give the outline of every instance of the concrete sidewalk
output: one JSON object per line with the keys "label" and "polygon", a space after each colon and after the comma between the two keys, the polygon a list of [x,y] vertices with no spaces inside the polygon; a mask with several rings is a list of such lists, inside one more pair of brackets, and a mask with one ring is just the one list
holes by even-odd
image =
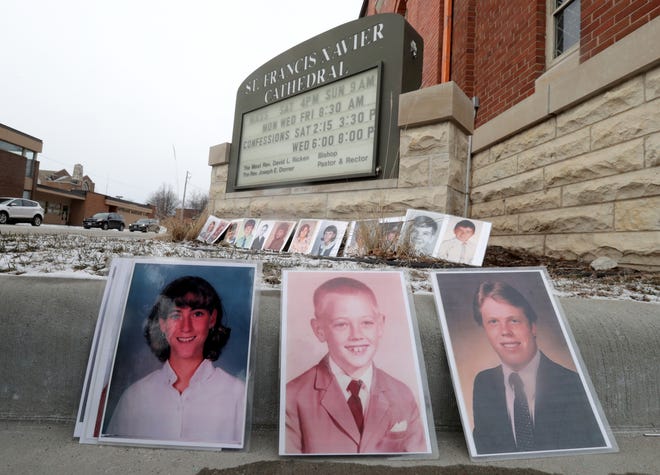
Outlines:
{"label": "concrete sidewalk", "polygon": [[[435,458],[420,460],[391,459],[380,457],[280,459],[277,454],[278,443],[280,291],[262,291],[259,300],[259,329],[256,342],[255,382],[251,434],[246,451],[211,452],[81,445],[71,437],[95,324],[106,281],[55,278],[0,276],[0,334],[2,361],[0,365],[0,473],[198,473],[202,468],[221,469],[259,462],[273,463],[254,467],[267,473],[301,473],[320,470],[313,462],[323,462],[322,467],[361,472],[381,473],[383,464],[390,467],[433,467],[439,474],[444,466],[467,465],[466,473],[486,467],[496,467],[502,474],[515,467],[553,473],[659,473],[660,437],[644,437],[644,432],[657,432],[660,425],[660,387],[658,379],[660,364],[660,305],[633,302],[565,298],[560,301],[620,449],[619,453],[494,462],[470,462],[464,441],[441,336],[440,327],[432,295],[416,294],[414,298],[439,449]],[[340,463],[359,464],[357,468],[338,465]]]}
{"label": "concrete sidewalk", "polygon": [[[439,450],[436,458],[415,460],[378,457],[328,457],[280,458],[277,453],[277,431],[273,429],[253,430],[246,450],[217,452],[123,447],[82,445],[72,438],[73,424],[52,424],[0,421],[0,474],[35,474],[66,475],[79,473],[92,474],[197,474],[203,469],[228,469],[231,474],[248,473],[317,473],[320,464],[330,473],[339,472],[374,474],[384,473],[384,467],[403,467],[416,474],[424,467],[432,469],[431,473],[455,473],[449,470],[459,464],[465,467],[464,473],[531,473],[535,472],[590,475],[634,473],[657,474],[659,470],[660,437],[645,437],[640,433],[614,433],[620,448],[619,453],[487,462],[470,462],[462,432],[441,432],[437,434]],[[249,472],[249,464],[268,463],[254,466],[254,471]],[[479,472],[488,468],[494,471]]]}

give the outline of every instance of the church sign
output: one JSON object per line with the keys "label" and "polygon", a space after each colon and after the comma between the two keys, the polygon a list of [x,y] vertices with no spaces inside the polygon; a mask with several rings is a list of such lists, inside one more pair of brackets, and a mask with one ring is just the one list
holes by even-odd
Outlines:
{"label": "church sign", "polygon": [[393,178],[398,175],[398,95],[420,87],[423,49],[421,38],[401,15],[383,14],[352,21],[306,41],[277,56],[248,76],[238,90],[227,187],[227,191],[268,188],[352,179]]}

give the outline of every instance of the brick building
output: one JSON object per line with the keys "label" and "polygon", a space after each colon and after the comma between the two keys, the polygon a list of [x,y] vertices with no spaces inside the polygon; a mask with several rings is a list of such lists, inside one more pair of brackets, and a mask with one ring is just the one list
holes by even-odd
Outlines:
{"label": "brick building", "polygon": [[[439,158],[449,151],[449,164],[440,169],[449,173],[448,194],[454,196],[443,201],[444,210],[493,222],[492,243],[559,257],[590,259],[604,254],[631,266],[660,266],[660,18],[660,4],[654,0],[436,0],[364,0],[360,16],[388,13],[400,13],[424,38],[424,64],[422,89],[401,96],[399,123],[402,132],[399,180],[413,174],[410,169],[430,170],[428,179],[415,178],[415,187],[426,187],[430,197],[435,186],[430,179]],[[454,137],[447,146],[447,130]],[[464,116],[475,113],[471,124]],[[471,110],[470,98],[479,107]],[[431,201],[425,207],[439,209]]]}
{"label": "brick building", "polygon": [[4,125],[0,123],[0,167],[3,171],[0,175],[0,196],[21,197],[38,201],[45,210],[44,223],[81,226],[84,218],[99,212],[117,212],[123,214],[127,225],[143,217],[153,217],[153,208],[149,205],[137,203],[96,193],[94,183],[90,177],[83,174],[82,165],[75,165],[72,175],[66,170],[41,170],[38,155],[42,150],[43,142],[39,139]]}

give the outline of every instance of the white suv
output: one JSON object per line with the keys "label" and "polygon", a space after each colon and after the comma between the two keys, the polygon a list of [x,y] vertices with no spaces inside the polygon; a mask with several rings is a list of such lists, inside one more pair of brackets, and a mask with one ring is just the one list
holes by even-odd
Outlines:
{"label": "white suv", "polygon": [[40,226],[43,220],[44,210],[38,202],[26,199],[5,197],[0,197],[0,225],[5,224],[9,224],[17,222],[28,222],[35,226]]}

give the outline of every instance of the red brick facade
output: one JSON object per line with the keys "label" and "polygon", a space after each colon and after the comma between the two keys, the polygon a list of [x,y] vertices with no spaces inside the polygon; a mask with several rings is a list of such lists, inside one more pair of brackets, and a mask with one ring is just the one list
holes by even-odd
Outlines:
{"label": "red brick facade", "polygon": [[26,158],[17,155],[0,149],[0,169],[2,169],[2,173],[0,173],[0,188],[2,196],[15,197],[22,197],[24,189],[26,166]]}
{"label": "red brick facade", "polygon": [[[476,96],[480,99],[480,107],[475,126],[480,126],[534,93],[535,82],[546,70],[546,42],[547,0],[452,0],[451,70],[450,77],[469,97]],[[656,0],[581,0],[581,15],[580,61],[584,62],[660,14],[660,3]],[[365,15],[380,13],[401,13],[424,38],[424,64],[422,88],[441,83],[440,73],[442,54],[444,1],[404,0],[368,0]]]}
{"label": "red brick facade", "polygon": [[593,56],[640,27],[649,22],[660,14],[660,2],[656,0],[581,0],[581,28],[580,61],[584,62]]}

